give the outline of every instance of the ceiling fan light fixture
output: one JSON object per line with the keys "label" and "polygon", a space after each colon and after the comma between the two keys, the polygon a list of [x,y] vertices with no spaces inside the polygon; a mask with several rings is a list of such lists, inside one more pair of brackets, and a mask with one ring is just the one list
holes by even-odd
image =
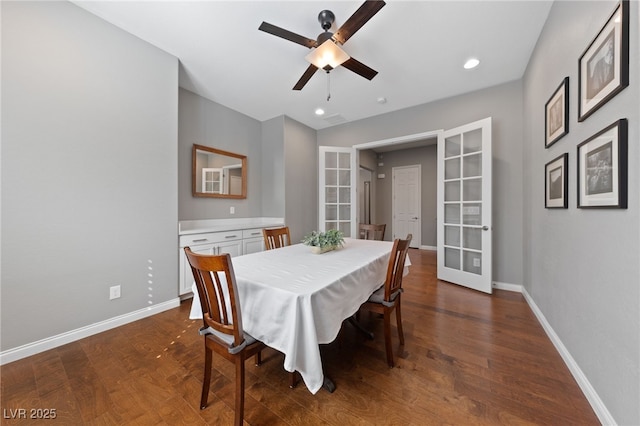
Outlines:
{"label": "ceiling fan light fixture", "polygon": [[327,66],[332,68],[336,68],[351,57],[335,43],[330,39],[324,42],[318,47],[310,52],[305,58],[309,62],[321,70]]}

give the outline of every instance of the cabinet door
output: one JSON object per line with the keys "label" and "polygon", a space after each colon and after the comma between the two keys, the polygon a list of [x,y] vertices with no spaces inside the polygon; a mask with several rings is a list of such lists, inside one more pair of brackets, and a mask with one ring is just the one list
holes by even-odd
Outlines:
{"label": "cabinet door", "polygon": [[243,254],[247,254],[264,251],[264,240],[261,236],[260,238],[256,238],[246,239],[243,240]]}
{"label": "cabinet door", "polygon": [[233,257],[242,255],[242,251],[243,247],[242,240],[236,240],[232,241],[229,241],[217,244],[216,252],[213,254],[220,254],[229,253]]}
{"label": "cabinet door", "polygon": [[[179,295],[190,293],[192,290],[192,285],[194,281],[193,275],[185,254],[183,248],[180,248],[180,269],[181,273],[179,287]],[[204,244],[206,245],[192,246],[190,247],[193,252],[199,254],[215,254],[217,245],[211,244]]]}

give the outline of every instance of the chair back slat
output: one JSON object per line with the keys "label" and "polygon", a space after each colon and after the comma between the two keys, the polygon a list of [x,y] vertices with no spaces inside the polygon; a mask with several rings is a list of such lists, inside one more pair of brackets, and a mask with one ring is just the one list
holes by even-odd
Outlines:
{"label": "chair back slat", "polygon": [[263,229],[263,236],[266,250],[270,250],[287,246],[291,245],[291,240],[289,228],[286,226],[278,228]]}
{"label": "chair back slat", "polygon": [[227,305],[224,295],[222,284],[218,271],[208,271],[210,272],[200,273],[203,280],[208,303],[210,304],[208,314],[211,319],[222,324],[226,325],[230,323],[228,316]]}
{"label": "chair back slat", "polygon": [[203,314],[203,324],[205,328],[210,327],[217,331],[234,337],[234,346],[240,345],[244,339],[236,280],[230,255],[226,253],[221,255],[206,255],[193,253],[189,247],[185,247],[185,252],[194,277]]}
{"label": "chair back slat", "polygon": [[384,236],[386,228],[386,224],[367,224],[359,223],[359,238],[369,240],[384,240]]}
{"label": "chair back slat", "polygon": [[406,239],[397,239],[395,240],[392,248],[387,270],[387,274],[385,284],[385,292],[384,301],[391,301],[391,296],[402,288],[402,281],[406,259],[412,237],[412,234],[408,234]]}

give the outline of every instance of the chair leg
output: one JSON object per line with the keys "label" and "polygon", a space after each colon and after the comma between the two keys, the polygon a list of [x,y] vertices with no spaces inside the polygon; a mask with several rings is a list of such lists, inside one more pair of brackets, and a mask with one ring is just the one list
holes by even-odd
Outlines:
{"label": "chair leg", "polygon": [[260,351],[256,353],[255,358],[255,364],[256,366],[260,366],[262,362],[261,351]]}
{"label": "chair leg", "polygon": [[205,354],[204,375],[200,407],[201,410],[205,409],[207,405],[211,378],[212,360],[212,350],[206,346],[205,342]]}
{"label": "chair leg", "polygon": [[393,356],[393,352],[391,340],[391,329],[390,320],[391,312],[389,308],[385,308],[384,313],[384,324],[385,346],[386,350],[387,360],[389,367],[393,367],[394,365]]}
{"label": "chair leg", "polygon": [[236,369],[236,378],[235,376],[236,384],[235,407],[234,426],[242,426],[243,424],[244,401],[245,379],[244,356],[237,356],[235,361]]}
{"label": "chair leg", "polygon": [[290,388],[292,389],[296,387],[297,383],[297,379],[296,372],[294,371],[289,373],[290,375]]}
{"label": "chair leg", "polygon": [[399,336],[400,344],[404,346],[404,337],[402,325],[401,312],[401,300],[400,296],[397,297],[395,310],[396,308],[396,319],[398,332]]}

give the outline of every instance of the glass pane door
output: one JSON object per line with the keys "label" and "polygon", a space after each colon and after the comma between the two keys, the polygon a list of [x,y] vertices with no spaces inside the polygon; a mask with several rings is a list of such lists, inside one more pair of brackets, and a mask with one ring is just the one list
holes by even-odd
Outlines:
{"label": "glass pane door", "polygon": [[438,278],[490,293],[491,289],[491,137],[491,119],[486,119],[447,131],[439,138],[438,153],[438,202]]}
{"label": "glass pane door", "polygon": [[355,213],[353,183],[354,176],[353,153],[352,148],[320,147],[319,182],[320,205],[319,220],[319,230],[339,229],[343,232],[345,237],[352,237],[352,225],[355,221]]}

